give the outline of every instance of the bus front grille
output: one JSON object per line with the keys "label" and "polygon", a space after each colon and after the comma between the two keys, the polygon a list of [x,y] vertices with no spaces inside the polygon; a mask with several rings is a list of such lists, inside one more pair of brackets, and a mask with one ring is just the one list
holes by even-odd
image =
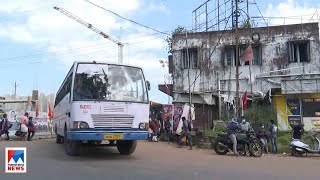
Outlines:
{"label": "bus front grille", "polygon": [[132,126],[133,121],[134,117],[132,115],[116,114],[91,114],[93,122],[95,128],[131,128]]}

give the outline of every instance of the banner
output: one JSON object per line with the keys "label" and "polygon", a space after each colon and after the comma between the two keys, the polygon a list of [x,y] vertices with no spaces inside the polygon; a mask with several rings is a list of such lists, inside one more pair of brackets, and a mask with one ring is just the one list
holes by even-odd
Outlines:
{"label": "banner", "polygon": [[181,104],[174,104],[173,119],[173,129],[175,132],[179,124],[180,118],[182,117],[183,109],[183,105]]}
{"label": "banner", "polygon": [[171,104],[164,104],[163,106],[162,115],[162,119],[165,120],[167,119],[168,116],[170,120],[172,119],[173,115],[173,105]]}

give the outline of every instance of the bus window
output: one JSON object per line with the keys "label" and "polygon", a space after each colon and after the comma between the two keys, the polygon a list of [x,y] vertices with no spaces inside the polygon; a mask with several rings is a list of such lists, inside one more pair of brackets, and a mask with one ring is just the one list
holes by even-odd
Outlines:
{"label": "bus window", "polygon": [[147,91],[145,85],[145,83],[142,71],[140,68],[125,66],[102,64],[78,64],[74,83],[73,96],[74,101],[86,101],[99,100],[122,101],[126,101],[148,103]]}

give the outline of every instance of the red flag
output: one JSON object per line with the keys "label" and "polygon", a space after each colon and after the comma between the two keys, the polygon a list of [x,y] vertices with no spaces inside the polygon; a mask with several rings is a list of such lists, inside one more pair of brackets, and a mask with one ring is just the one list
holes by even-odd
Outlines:
{"label": "red flag", "polygon": [[245,91],[242,97],[243,109],[244,111],[246,109],[247,105],[247,91]]}
{"label": "red flag", "polygon": [[253,50],[250,44],[245,50],[241,56],[240,55],[240,59],[246,62],[247,61],[252,61],[254,59],[253,54]]}
{"label": "red flag", "polygon": [[165,81],[165,88],[166,94],[170,95],[170,90]]}
{"label": "red flag", "polygon": [[39,114],[38,103],[36,103],[36,118]]}
{"label": "red flag", "polygon": [[48,116],[51,121],[53,117],[53,114],[50,103],[48,101]]}

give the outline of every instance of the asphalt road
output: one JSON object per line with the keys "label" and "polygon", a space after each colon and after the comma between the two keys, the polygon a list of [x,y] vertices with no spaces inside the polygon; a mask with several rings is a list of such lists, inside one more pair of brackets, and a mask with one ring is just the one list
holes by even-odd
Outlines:
{"label": "asphalt road", "polygon": [[[278,180],[299,180],[304,179],[313,180],[319,180],[320,157],[298,158],[266,155],[260,158],[225,156],[220,156],[211,151],[203,150],[196,150],[190,151],[186,148],[178,149],[175,145],[159,142],[158,143],[152,142],[140,141],[134,154],[130,156],[120,155],[114,147],[107,147],[93,148],[88,151],[90,152],[78,157],[71,157],[66,155],[62,145],[57,145],[53,139],[44,139],[46,140],[24,141],[0,141],[0,180],[33,180],[37,179],[48,180],[56,180],[69,179],[86,180],[111,179],[122,180],[126,179],[153,180],[168,180],[173,179],[182,180],[222,180],[226,179],[247,180],[265,180],[269,179]],[[4,163],[5,147],[27,147],[27,174],[8,174],[4,173],[5,161]]]}

